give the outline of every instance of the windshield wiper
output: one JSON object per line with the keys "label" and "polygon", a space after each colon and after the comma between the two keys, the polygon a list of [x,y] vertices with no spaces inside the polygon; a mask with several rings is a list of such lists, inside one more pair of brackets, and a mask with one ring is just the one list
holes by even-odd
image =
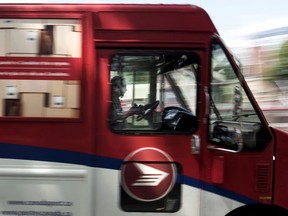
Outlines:
{"label": "windshield wiper", "polygon": [[248,117],[254,115],[258,115],[255,113],[244,113],[246,114],[235,115],[233,116],[233,120],[236,121],[240,118],[243,117]]}

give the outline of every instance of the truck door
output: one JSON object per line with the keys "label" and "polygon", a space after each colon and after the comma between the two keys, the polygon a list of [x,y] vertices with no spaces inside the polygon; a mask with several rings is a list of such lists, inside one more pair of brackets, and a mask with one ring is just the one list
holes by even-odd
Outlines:
{"label": "truck door", "polygon": [[[177,215],[200,215],[200,187],[201,164],[199,155],[200,147],[200,137],[206,126],[199,123],[205,114],[204,103],[199,102],[201,87],[200,82],[202,69],[201,65],[204,51],[198,50],[152,50],[118,49],[116,50],[101,50],[97,52],[98,60],[96,83],[97,132],[96,137],[96,152],[107,164],[100,166],[101,174],[95,176],[95,181],[96,212],[100,215],[98,211],[105,212],[105,215],[123,215],[125,211],[127,215],[132,215],[138,212],[169,213],[177,213]],[[111,171],[106,170],[107,166]]]}
{"label": "truck door", "polygon": [[248,89],[242,74],[239,73],[240,66],[232,55],[218,39],[212,44],[211,51],[210,87],[206,93],[209,103],[207,145],[207,156],[205,160],[207,170],[205,168],[207,185],[203,187],[202,202],[208,207],[203,209],[204,215],[224,215],[235,207],[245,204],[258,202],[263,203],[272,203],[272,197],[273,150],[273,142],[271,132],[255,100]]}

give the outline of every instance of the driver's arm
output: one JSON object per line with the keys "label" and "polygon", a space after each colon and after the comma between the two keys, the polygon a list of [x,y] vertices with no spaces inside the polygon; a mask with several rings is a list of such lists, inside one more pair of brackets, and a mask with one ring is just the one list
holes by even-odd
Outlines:
{"label": "driver's arm", "polygon": [[132,107],[127,111],[125,115],[127,115],[127,116],[126,118],[133,115],[138,115],[143,113],[144,111],[145,113],[145,107],[141,105],[137,105],[135,102]]}

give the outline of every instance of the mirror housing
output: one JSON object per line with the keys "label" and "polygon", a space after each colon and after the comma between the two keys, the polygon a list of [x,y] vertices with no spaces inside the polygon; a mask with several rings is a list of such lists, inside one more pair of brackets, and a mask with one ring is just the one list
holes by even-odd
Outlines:
{"label": "mirror housing", "polygon": [[217,147],[213,145],[208,146],[208,148],[213,150],[217,150],[234,153],[237,153],[242,151],[244,146],[243,141],[243,135],[241,130],[237,127],[230,127],[226,125],[222,124],[217,124],[214,126],[213,133],[213,140],[218,143],[222,143],[220,144],[224,147]]}

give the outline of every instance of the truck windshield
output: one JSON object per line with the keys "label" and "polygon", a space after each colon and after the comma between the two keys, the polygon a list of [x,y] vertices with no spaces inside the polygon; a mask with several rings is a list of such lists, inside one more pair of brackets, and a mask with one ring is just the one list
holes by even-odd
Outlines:
{"label": "truck windshield", "polygon": [[230,62],[234,60],[228,58],[224,50],[220,44],[213,44],[212,49],[210,88],[210,103],[209,126],[209,140],[221,146],[220,149],[226,151],[239,152],[243,150],[263,150],[271,138],[271,137],[267,129],[259,117],[245,90],[242,86],[242,82],[237,75],[236,70],[239,68],[234,68],[232,63]]}
{"label": "truck windshield", "polygon": [[[242,90],[242,85],[233,68],[225,54],[225,53],[219,44],[214,44],[212,53],[211,88],[211,102],[213,114],[210,115],[210,118],[215,119],[220,118],[222,119],[236,121],[241,120],[251,122],[261,122],[257,115],[247,95],[243,89]],[[239,100],[238,103],[238,108],[235,99]],[[240,61],[237,61],[238,66]]]}

